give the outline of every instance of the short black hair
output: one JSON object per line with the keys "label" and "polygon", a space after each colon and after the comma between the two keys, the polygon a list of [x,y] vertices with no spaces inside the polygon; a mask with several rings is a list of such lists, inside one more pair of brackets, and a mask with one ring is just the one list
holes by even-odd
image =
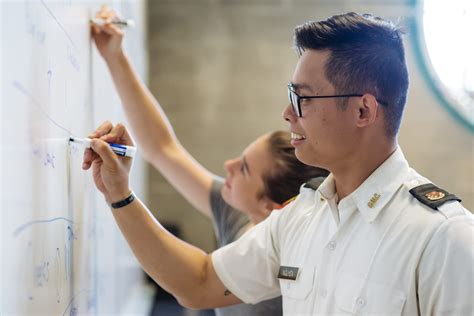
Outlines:
{"label": "short black hair", "polygon": [[350,13],[332,16],[325,20],[316,22],[309,22],[295,28],[294,43],[297,53],[301,56],[305,49],[322,50],[329,50],[331,54],[325,66],[325,74],[338,93],[344,94],[349,93],[370,93],[383,102],[386,131],[388,137],[395,138],[398,132],[407,97],[409,81],[402,38],[403,33],[400,27],[390,21],[367,14]]}

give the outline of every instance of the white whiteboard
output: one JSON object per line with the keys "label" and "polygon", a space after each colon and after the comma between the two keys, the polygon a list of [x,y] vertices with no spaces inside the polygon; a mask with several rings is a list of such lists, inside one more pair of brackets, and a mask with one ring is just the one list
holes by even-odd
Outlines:
{"label": "white whiteboard", "polygon": [[[119,231],[102,197],[95,189],[90,174],[81,170],[83,148],[70,145],[67,141],[70,135],[84,137],[104,120],[124,121],[119,102],[106,68],[91,42],[88,20],[101,4],[93,1],[0,1],[1,25],[1,164],[0,197],[1,206],[0,315],[34,315],[119,314],[127,302],[128,292],[141,282],[141,272]],[[114,1],[114,8],[136,21],[137,27],[127,32],[129,52],[141,75],[145,76],[143,19],[144,1]],[[141,160],[135,163],[132,183],[139,195],[143,192],[144,166]]]}

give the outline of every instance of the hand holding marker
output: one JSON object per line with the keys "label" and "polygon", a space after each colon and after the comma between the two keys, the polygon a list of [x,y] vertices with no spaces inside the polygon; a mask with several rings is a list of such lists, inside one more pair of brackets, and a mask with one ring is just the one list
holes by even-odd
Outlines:
{"label": "hand holding marker", "polygon": [[[114,153],[118,155],[119,156],[124,156],[133,158],[136,152],[136,147],[129,146],[113,143],[109,143],[109,145]],[[82,144],[87,148],[91,148],[91,140],[93,139],[87,138],[80,138],[70,137],[68,142],[72,142]]]}

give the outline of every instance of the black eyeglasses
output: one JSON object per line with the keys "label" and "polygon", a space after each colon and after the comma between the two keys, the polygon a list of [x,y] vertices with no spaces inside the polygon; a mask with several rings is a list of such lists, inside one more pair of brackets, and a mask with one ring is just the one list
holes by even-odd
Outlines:
{"label": "black eyeglasses", "polygon": [[[294,112],[298,117],[302,117],[301,104],[301,99],[313,99],[334,98],[340,98],[357,97],[361,97],[364,95],[360,94],[344,94],[338,95],[316,96],[301,96],[296,93],[294,85],[290,83],[289,85],[288,83],[288,97],[291,104]],[[381,101],[377,99],[378,102],[384,105],[387,103]]]}

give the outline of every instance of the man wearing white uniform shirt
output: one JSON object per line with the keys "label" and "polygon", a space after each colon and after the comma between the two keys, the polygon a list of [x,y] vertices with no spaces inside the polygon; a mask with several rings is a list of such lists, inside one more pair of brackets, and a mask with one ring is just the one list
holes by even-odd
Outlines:
{"label": "man wearing white uniform shirt", "polygon": [[282,294],[284,313],[292,315],[329,315],[349,313],[367,315],[469,315],[473,314],[473,269],[474,265],[473,216],[463,208],[456,197],[436,187],[409,167],[397,143],[397,135],[408,89],[408,77],[400,31],[392,23],[373,17],[350,13],[319,22],[304,24],[295,30],[295,45],[300,56],[292,81],[288,86],[290,103],[282,116],[289,122],[298,159],[307,164],[328,169],[332,173],[316,191],[303,188],[298,198],[281,212],[274,213],[270,218],[237,242],[213,253],[214,268],[222,281],[232,293],[244,301],[252,303]]}
{"label": "man wearing white uniform shirt", "polygon": [[[397,137],[408,88],[408,76],[400,30],[390,22],[372,16],[349,13],[321,21],[304,24],[295,30],[295,43],[300,57],[288,90],[290,102],[283,115],[290,124],[297,157],[305,163],[330,170],[331,174],[317,189],[304,187],[295,201],[266,219],[236,241],[209,255],[167,233],[130,190],[128,176],[131,165],[130,159],[117,157],[103,140],[93,139],[91,145],[96,154],[85,153],[84,169],[93,166],[95,183],[113,209],[113,214],[132,249],[146,272],[184,305],[196,308],[219,307],[241,302],[254,303],[282,295],[284,313],[291,315],[469,315],[473,314],[474,218],[459,202],[457,197],[435,186],[410,168],[397,144]],[[107,133],[108,140],[129,145],[134,144],[121,124],[108,131],[99,130],[90,136],[97,139]]]}

